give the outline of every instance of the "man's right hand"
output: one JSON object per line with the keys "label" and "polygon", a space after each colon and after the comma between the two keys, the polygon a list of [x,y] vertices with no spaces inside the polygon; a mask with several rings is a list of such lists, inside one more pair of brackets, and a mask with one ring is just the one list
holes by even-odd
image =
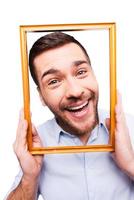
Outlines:
{"label": "man's right hand", "polygon": [[[18,159],[22,169],[24,178],[31,179],[37,178],[39,176],[41,169],[43,160],[43,156],[39,155],[34,155],[34,156],[28,151],[27,144],[26,136],[27,136],[28,123],[27,122],[24,118],[24,113],[22,109],[20,112],[20,113],[18,126],[17,131],[16,139],[13,146],[14,148],[15,153]],[[42,146],[41,141],[37,132],[34,126],[32,126],[33,143],[33,147],[40,147]]]}
{"label": "man's right hand", "polygon": [[[26,136],[27,136],[28,123],[27,122],[24,118],[23,109],[20,113],[19,121],[17,131],[16,139],[13,146],[14,146],[14,150],[17,157],[21,166],[22,172],[23,170],[23,175],[20,183],[16,189],[10,193],[7,199],[8,200],[20,199],[29,200],[33,200],[37,199],[38,183],[43,161],[43,156],[41,155],[33,155],[28,151],[27,144]],[[41,141],[37,132],[34,126],[32,127],[33,143],[33,147],[40,147],[42,146]]]}

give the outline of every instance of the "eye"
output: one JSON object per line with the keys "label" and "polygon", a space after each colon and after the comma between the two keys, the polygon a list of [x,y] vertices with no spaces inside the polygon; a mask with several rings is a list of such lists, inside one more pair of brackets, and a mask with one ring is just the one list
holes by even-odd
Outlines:
{"label": "eye", "polygon": [[58,83],[59,81],[56,79],[52,79],[54,80],[49,81],[48,85],[53,85]]}
{"label": "eye", "polygon": [[79,76],[85,75],[87,72],[87,71],[88,70],[82,69],[78,71],[77,74]]}

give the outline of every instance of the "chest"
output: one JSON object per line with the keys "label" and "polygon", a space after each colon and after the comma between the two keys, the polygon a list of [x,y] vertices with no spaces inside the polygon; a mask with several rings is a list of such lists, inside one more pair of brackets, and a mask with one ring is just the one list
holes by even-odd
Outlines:
{"label": "chest", "polygon": [[[65,199],[89,200],[87,199],[94,200],[107,199],[111,200],[115,199],[115,200],[119,199],[119,194],[125,189],[125,193],[127,196],[131,192],[127,189],[131,187],[131,182],[129,178],[122,172],[118,168],[113,161],[109,153],[82,153],[80,154],[69,154],[49,155],[45,156],[44,163],[42,170],[40,181],[40,191],[42,195],[47,200],[67,200]],[[128,193],[126,194],[126,190]],[[123,199],[127,200],[127,198]]]}

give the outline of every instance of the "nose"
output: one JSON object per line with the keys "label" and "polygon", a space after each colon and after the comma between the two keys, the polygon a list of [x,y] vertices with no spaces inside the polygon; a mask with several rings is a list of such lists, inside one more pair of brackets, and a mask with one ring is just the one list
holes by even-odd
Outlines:
{"label": "nose", "polygon": [[66,84],[67,84],[66,91],[66,98],[69,99],[73,99],[71,98],[75,99],[80,98],[84,93],[84,89],[80,83],[77,82],[79,81],[73,80],[68,80]]}

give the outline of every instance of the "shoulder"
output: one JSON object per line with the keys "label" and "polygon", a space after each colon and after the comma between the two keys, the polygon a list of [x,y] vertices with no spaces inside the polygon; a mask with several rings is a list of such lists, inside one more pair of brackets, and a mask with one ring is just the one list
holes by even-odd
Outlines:
{"label": "shoulder", "polygon": [[48,132],[53,128],[55,120],[53,117],[52,119],[48,120],[43,123],[39,125],[38,125],[37,129],[39,133],[40,134],[41,134],[45,131]]}
{"label": "shoulder", "polygon": [[[129,130],[130,137],[133,144],[134,144],[134,115],[133,115],[126,113],[125,112],[125,117],[127,126]],[[104,122],[105,119],[110,117],[110,112],[108,111],[103,110],[99,110],[99,119]]]}

